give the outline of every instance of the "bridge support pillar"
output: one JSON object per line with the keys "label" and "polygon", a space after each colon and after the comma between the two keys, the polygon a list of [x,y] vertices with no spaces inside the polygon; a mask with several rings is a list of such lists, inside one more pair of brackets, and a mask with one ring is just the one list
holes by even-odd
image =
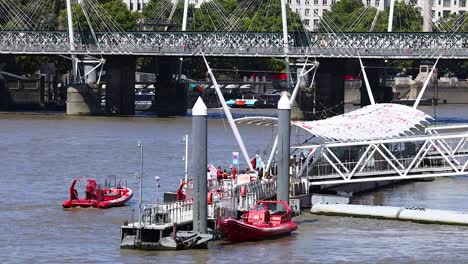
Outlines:
{"label": "bridge support pillar", "polygon": [[316,77],[315,107],[315,116],[320,119],[344,113],[344,90],[345,84],[344,80],[345,70],[345,60],[341,59],[329,59],[327,60],[320,61],[320,65],[317,70]]}
{"label": "bridge support pillar", "polygon": [[[366,60],[363,61],[371,89],[376,103],[388,103],[392,101],[393,97],[392,87],[386,85],[387,74],[385,69],[386,65],[385,61],[379,60]],[[362,80],[361,93],[361,106],[369,105],[370,101],[366,90],[364,80]]]}
{"label": "bridge support pillar", "polygon": [[105,110],[106,114],[119,115],[135,115],[135,82],[136,62],[136,58],[132,56],[113,56],[106,59],[106,105]]}
{"label": "bridge support pillar", "polygon": [[179,69],[180,63],[180,59],[175,57],[159,57],[157,60],[157,74],[156,89],[155,104],[153,109],[157,111],[159,115],[163,116],[176,115],[185,115],[187,110],[187,93],[188,83],[183,81],[178,80]]}
{"label": "bridge support pillar", "polygon": [[6,109],[12,104],[11,100],[11,96],[8,89],[6,85],[6,83],[1,74],[0,75],[0,109]]}
{"label": "bridge support pillar", "polygon": [[66,111],[67,115],[93,115],[101,113],[100,106],[100,100],[99,91],[96,85],[76,84],[78,85],[70,85],[67,91]]}

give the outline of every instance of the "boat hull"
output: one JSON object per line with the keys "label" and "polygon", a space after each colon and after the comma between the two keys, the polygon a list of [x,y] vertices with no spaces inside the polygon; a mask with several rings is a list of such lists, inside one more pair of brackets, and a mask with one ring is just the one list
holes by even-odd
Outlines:
{"label": "boat hull", "polygon": [[272,226],[268,224],[253,225],[230,218],[221,221],[220,226],[220,231],[229,241],[236,242],[252,241],[256,241],[274,238],[291,234],[291,232],[295,231],[297,227],[296,223],[292,221],[283,223],[277,226]]}

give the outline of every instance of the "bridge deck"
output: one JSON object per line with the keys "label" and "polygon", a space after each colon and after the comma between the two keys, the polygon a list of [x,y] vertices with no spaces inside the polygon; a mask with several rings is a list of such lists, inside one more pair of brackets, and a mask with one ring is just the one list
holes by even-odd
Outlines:
{"label": "bridge deck", "polygon": [[[64,31],[0,31],[0,54],[26,54],[55,55],[59,54],[92,55],[170,56],[199,56],[203,53],[207,56],[240,57],[280,57],[285,56],[282,37],[282,33],[213,32],[138,32],[114,33],[96,32],[97,44],[91,36],[86,37],[76,35],[75,39],[82,40],[71,50],[68,42],[68,33]],[[366,58],[414,58],[435,58],[439,56],[445,58],[468,59],[468,33],[343,33],[339,34],[321,33],[288,34],[289,50],[287,55],[291,57],[302,57],[306,55],[327,58],[355,58],[359,55]]]}

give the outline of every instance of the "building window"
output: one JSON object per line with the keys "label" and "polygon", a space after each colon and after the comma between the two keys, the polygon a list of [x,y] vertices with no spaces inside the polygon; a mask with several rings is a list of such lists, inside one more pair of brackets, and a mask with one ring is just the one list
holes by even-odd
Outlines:
{"label": "building window", "polygon": [[305,5],[310,5],[310,1],[309,0],[305,0]]}
{"label": "building window", "polygon": [[380,0],[375,0],[375,6],[378,7],[380,6]]}
{"label": "building window", "polygon": [[304,15],[307,16],[311,15],[310,14],[310,10],[309,9],[305,9]]}
{"label": "building window", "polygon": [[323,4],[324,6],[328,5],[328,0],[323,0]]}
{"label": "building window", "polygon": [[134,11],[132,10],[134,10],[133,6],[133,2],[131,2],[130,5],[130,10]]}
{"label": "building window", "polygon": [[336,3],[336,0],[332,0],[331,3],[333,5],[337,4]]}
{"label": "building window", "polygon": [[318,0],[314,0],[314,5],[318,5]]}
{"label": "building window", "polygon": [[443,16],[444,18],[448,18],[450,15],[450,11],[448,10],[444,10],[443,12]]}
{"label": "building window", "polygon": [[443,7],[451,7],[451,0],[444,0],[443,5]]}
{"label": "building window", "polygon": [[139,3],[137,3],[137,10],[141,10],[141,4]]}
{"label": "building window", "polygon": [[460,7],[466,7],[466,0],[460,0],[459,3]]}
{"label": "building window", "polygon": [[310,22],[310,20],[309,19],[305,19],[304,21],[304,25],[309,26]]}
{"label": "building window", "polygon": [[371,0],[367,0],[366,3],[367,6],[370,6],[371,4]]}
{"label": "building window", "polygon": [[313,11],[314,15],[314,17],[318,17],[319,15],[318,9],[314,9]]}

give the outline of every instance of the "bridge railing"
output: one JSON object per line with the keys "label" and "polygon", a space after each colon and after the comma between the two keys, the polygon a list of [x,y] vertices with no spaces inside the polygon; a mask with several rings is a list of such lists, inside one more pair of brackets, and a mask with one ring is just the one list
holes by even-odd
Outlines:
{"label": "bridge railing", "polygon": [[[68,33],[64,31],[0,31],[0,53],[27,54],[79,54],[142,55],[182,55],[199,56],[203,52],[210,56],[284,56],[282,33],[218,32],[96,32],[97,42],[87,33],[75,34],[76,44],[75,50],[71,51],[68,42]],[[321,57],[355,57],[359,54],[364,57],[434,58],[438,56],[460,58],[468,58],[468,33],[347,33],[341,34],[319,33],[300,33],[288,35],[289,56],[302,57],[306,55]]]}

